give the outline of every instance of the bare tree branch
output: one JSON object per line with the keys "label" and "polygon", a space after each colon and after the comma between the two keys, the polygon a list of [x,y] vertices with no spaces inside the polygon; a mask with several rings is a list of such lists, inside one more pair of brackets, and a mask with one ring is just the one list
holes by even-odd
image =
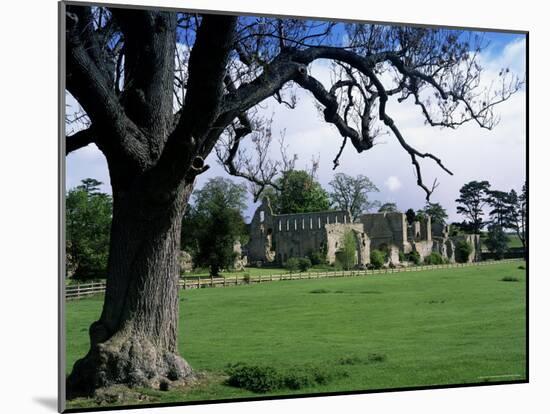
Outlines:
{"label": "bare tree branch", "polygon": [[93,129],[90,127],[79,131],[71,135],[66,137],[66,156],[70,153],[86,146],[94,142],[95,136]]}

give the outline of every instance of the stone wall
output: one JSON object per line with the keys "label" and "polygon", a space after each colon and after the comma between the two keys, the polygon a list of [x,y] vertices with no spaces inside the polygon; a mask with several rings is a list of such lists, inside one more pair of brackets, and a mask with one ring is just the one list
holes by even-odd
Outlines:
{"label": "stone wall", "polygon": [[305,257],[314,252],[328,251],[327,225],[342,225],[344,229],[352,222],[348,211],[335,211],[312,213],[274,215],[268,200],[264,199],[263,204],[256,210],[250,225],[250,241],[247,248],[249,262],[253,263],[258,261],[283,263],[291,257]]}
{"label": "stone wall", "polygon": [[[339,246],[346,231],[353,231],[357,244],[357,264],[362,266],[370,263],[370,250],[377,249],[390,252],[390,261],[394,264],[399,264],[399,251],[407,254],[413,251],[418,252],[422,261],[434,251],[439,253],[451,262],[455,262],[455,247],[457,240],[448,237],[448,226],[434,225],[433,229],[429,215],[425,220],[408,225],[405,214],[398,212],[390,212],[367,214],[361,215],[353,224],[348,211],[332,211],[312,213],[274,215],[269,202],[266,198],[256,211],[250,224],[250,241],[246,249],[249,262],[259,264],[273,262],[283,265],[290,257],[305,257],[315,252],[325,253],[328,263],[334,263]],[[479,260],[480,256],[479,235],[460,236],[464,238],[475,247],[469,261]]]}
{"label": "stone wall", "polygon": [[359,223],[352,223],[349,213],[345,211],[335,211],[312,213],[277,215],[273,214],[269,201],[265,200],[255,213],[250,225],[250,241],[247,247],[247,251],[249,262],[275,262],[281,264],[285,263],[290,257],[305,257],[314,252],[325,253],[328,262],[333,264],[336,259],[336,253],[341,245],[343,236],[346,231],[352,231],[356,239],[357,247],[357,264],[366,265],[370,258],[370,242],[363,230],[363,225]]}
{"label": "stone wall", "polygon": [[382,213],[365,214],[360,216],[358,220],[364,225],[364,230],[371,242],[371,249],[378,249],[387,247],[393,244],[397,246],[400,250],[404,250],[407,243],[407,227],[405,214],[397,212],[386,212]]}
{"label": "stone wall", "polygon": [[347,232],[351,231],[355,239],[356,247],[356,257],[355,264],[361,267],[366,266],[370,261],[370,240],[364,232],[362,223],[348,223],[346,224],[329,224],[325,225],[326,235],[327,257],[327,261],[330,265],[335,262],[337,253],[341,250],[344,237]]}
{"label": "stone wall", "polygon": [[433,241],[431,240],[423,240],[421,241],[415,241],[411,243],[413,250],[414,251],[418,252],[420,256],[420,261],[423,262],[425,257],[429,256],[432,253],[433,249]]}
{"label": "stone wall", "polygon": [[467,262],[470,263],[475,261],[479,261],[481,258],[481,246],[480,235],[476,234],[462,234],[464,235],[459,235],[451,238],[455,246],[459,241],[465,241],[469,243],[472,247],[472,251],[468,257]]}
{"label": "stone wall", "polygon": [[192,256],[187,252],[182,250],[181,249],[180,254],[178,259],[180,268],[180,273],[185,273],[189,272],[193,270],[193,263]]}

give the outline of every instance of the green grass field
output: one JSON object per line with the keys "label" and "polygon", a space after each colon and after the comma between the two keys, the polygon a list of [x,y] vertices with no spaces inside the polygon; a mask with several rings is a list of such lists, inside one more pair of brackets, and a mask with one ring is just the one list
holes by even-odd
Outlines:
{"label": "green grass field", "polygon": [[[508,233],[507,235],[508,237],[508,241],[507,246],[512,249],[517,248],[522,248],[523,246],[520,239],[517,234],[513,233]],[[487,237],[487,233],[483,231],[481,239],[482,243],[482,244],[485,248],[486,246],[485,242]]]}
{"label": "green grass field", "polygon": [[[524,262],[350,278],[274,282],[265,284],[223,288],[190,290],[181,292],[180,351],[196,370],[206,374],[202,380],[188,390],[152,391],[143,390],[143,402],[172,402],[288,394],[361,390],[514,380],[525,379],[526,291]],[[259,394],[225,385],[227,364],[238,362],[271,366],[281,369],[305,370],[315,367],[335,373],[329,383],[293,391],[288,390]],[[67,303],[67,357],[69,370],[76,359],[83,356],[88,348],[88,326],[99,316],[103,297],[95,297]],[[70,402],[69,407],[94,406],[94,400],[81,399]]]}

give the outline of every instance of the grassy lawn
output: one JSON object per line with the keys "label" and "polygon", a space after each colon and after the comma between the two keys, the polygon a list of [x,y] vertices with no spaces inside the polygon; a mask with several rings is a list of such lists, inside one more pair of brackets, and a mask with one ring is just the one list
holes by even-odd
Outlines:
{"label": "grassy lawn", "polygon": [[517,235],[518,234],[509,234],[508,237],[509,237],[508,246],[510,248],[521,248],[522,246],[522,245],[521,241]]}
{"label": "grassy lawn", "polygon": [[[507,264],[350,278],[277,282],[216,289],[200,289],[181,292],[180,332],[179,343],[180,352],[196,370],[205,373],[203,380],[187,390],[143,391],[145,402],[174,402],[269,395],[361,390],[525,379],[525,348],[525,270],[518,268],[523,262]],[[322,368],[335,374],[328,382],[293,391],[286,389],[261,395],[225,384],[227,364],[238,362],[272,366],[280,370]],[[82,357],[88,349],[88,325],[100,315],[102,296],[67,302],[67,356],[69,369],[77,358]],[[69,407],[94,406],[94,400],[81,399],[70,402]]]}
{"label": "grassy lawn", "polygon": [[[523,246],[517,234],[513,233],[508,233],[507,235],[509,240],[507,244],[508,248],[522,248]],[[487,237],[487,233],[483,232],[481,235],[481,240],[483,247],[487,247],[486,246],[485,242]]]}

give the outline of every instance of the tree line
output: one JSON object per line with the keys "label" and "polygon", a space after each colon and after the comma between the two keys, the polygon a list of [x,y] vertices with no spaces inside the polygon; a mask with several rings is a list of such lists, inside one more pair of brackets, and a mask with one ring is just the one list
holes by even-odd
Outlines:
{"label": "tree line", "polygon": [[[248,240],[248,231],[245,216],[247,201],[247,187],[226,178],[216,177],[207,181],[203,187],[194,191],[191,197],[191,201],[182,218],[183,226],[187,231],[181,233],[181,247],[192,256],[194,266],[208,269],[213,276],[233,267],[239,253],[233,248],[237,240],[244,246]],[[82,180],[80,185],[68,191],[66,199],[67,274],[75,279],[103,278],[107,267],[108,249],[112,216],[112,196],[100,191],[101,182],[89,178]],[[361,175],[355,177],[342,173],[336,174],[329,184],[329,191],[325,190],[310,172],[301,170],[289,170],[278,179],[278,190],[270,189],[263,196],[269,198],[275,214],[283,214],[324,211],[331,209],[347,210],[355,218],[378,207],[377,212],[397,212],[399,207],[394,202],[381,203],[372,199],[371,194],[380,191],[368,177]],[[507,248],[509,238],[507,232],[513,231],[526,249],[526,211],[527,189],[525,184],[519,194],[513,189],[508,192],[492,189],[488,181],[472,181],[463,185],[456,201],[456,211],[465,217],[464,221],[452,223],[453,233],[459,232],[481,234],[485,228],[484,241],[488,249],[498,257],[502,257]],[[409,225],[430,215],[432,224],[445,225],[449,216],[446,209],[438,202],[427,202],[424,207],[415,211],[411,208],[405,212]],[[342,261],[349,262],[349,256]],[[314,258],[315,265],[320,261]],[[298,264],[291,263],[294,269]]]}
{"label": "tree line", "polygon": [[512,231],[521,242],[524,253],[527,249],[527,205],[528,193],[527,184],[524,183],[519,194],[513,189],[508,192],[491,188],[491,184],[486,181],[471,181],[462,186],[459,197],[455,200],[457,204],[457,213],[464,216],[465,220],[459,223],[453,223],[455,227],[469,233],[481,234],[483,229],[487,228],[487,236],[485,241],[486,247],[500,259],[508,248],[509,237],[506,231]]}

